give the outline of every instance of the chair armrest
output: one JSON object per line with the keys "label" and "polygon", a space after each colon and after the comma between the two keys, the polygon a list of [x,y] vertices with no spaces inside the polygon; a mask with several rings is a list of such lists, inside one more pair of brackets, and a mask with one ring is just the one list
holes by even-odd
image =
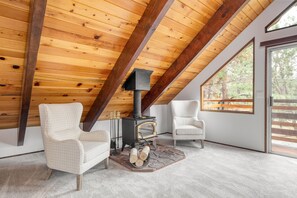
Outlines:
{"label": "chair armrest", "polygon": [[108,131],[102,130],[98,130],[100,131],[88,132],[82,132],[79,138],[79,140],[84,141],[93,141],[106,142],[110,142],[110,135]]}
{"label": "chair armrest", "polygon": [[195,126],[200,128],[204,130],[205,128],[205,124],[204,120],[202,120],[194,119],[194,124]]}
{"label": "chair armrest", "polygon": [[84,151],[83,146],[80,141],[75,139],[71,139],[59,141],[48,137],[46,141],[46,151],[45,149],[46,157],[48,162],[53,168],[58,167],[62,167],[62,169],[67,169],[70,167],[78,166],[82,164],[83,164],[84,156]]}

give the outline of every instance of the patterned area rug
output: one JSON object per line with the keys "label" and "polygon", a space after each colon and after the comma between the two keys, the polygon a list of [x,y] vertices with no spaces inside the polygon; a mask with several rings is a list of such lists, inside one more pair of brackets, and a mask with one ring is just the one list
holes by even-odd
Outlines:
{"label": "patterned area rug", "polygon": [[130,150],[129,148],[125,148],[123,152],[122,152],[118,155],[114,155],[110,156],[110,160],[111,159],[119,164],[132,171],[141,172],[151,172],[155,171],[172,164],[179,161],[183,159],[185,159],[185,153],[181,151],[172,147],[164,145],[157,145],[157,148],[154,150],[151,146],[150,158],[148,163],[146,167],[136,168],[130,164],[129,159],[129,154]]}

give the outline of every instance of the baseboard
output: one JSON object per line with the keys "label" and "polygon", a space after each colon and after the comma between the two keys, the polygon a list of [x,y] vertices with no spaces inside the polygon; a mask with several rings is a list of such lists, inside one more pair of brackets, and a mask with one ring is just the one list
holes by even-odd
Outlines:
{"label": "baseboard", "polygon": [[14,157],[18,157],[19,156],[32,154],[37,153],[44,152],[44,150],[39,150],[41,151],[37,151],[26,153],[25,153],[14,155],[2,157],[0,157],[0,159],[10,158]]}
{"label": "baseboard", "polygon": [[228,146],[236,148],[248,150],[262,153],[266,153],[266,152],[258,150],[248,148],[232,145],[223,143],[207,140],[204,141],[208,142],[218,144],[226,146]]}

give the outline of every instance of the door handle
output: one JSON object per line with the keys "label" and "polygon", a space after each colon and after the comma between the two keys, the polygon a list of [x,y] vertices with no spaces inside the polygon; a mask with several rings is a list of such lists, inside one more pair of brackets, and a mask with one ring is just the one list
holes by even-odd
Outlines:
{"label": "door handle", "polygon": [[270,96],[269,105],[272,107],[274,104],[274,100],[273,96]]}

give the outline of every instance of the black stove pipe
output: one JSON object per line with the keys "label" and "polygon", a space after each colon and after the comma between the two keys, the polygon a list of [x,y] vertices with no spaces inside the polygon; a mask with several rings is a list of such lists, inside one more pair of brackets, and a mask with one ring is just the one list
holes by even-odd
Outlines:
{"label": "black stove pipe", "polygon": [[134,98],[133,105],[134,106],[133,113],[133,117],[136,118],[140,118],[141,116],[141,90],[134,90],[134,95],[133,93]]}

